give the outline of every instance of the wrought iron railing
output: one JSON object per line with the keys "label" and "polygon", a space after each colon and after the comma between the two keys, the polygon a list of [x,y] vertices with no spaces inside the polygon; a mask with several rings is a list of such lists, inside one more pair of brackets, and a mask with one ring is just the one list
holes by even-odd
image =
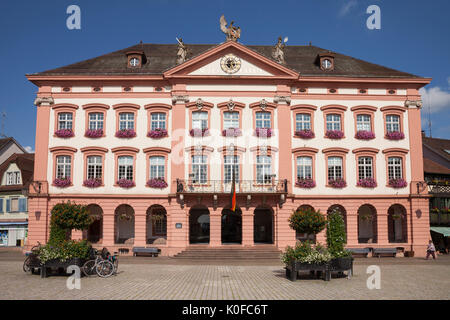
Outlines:
{"label": "wrought iron railing", "polygon": [[[232,189],[232,181],[216,180],[211,180],[201,181],[178,179],[176,180],[177,188],[177,193],[230,193]],[[251,180],[235,180],[235,187],[236,193],[287,193],[287,189],[288,183],[286,179],[282,180],[277,180],[272,179],[263,181]]]}
{"label": "wrought iron railing", "polygon": [[435,183],[427,182],[428,188],[428,192],[431,194],[450,194],[450,184]]}

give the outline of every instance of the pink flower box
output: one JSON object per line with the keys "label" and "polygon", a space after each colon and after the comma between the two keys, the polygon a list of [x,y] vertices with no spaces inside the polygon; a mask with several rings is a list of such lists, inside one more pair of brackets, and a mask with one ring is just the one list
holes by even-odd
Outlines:
{"label": "pink flower box", "polygon": [[91,138],[98,138],[103,136],[103,129],[89,129],[85,131],[85,136]]}
{"label": "pink flower box", "polygon": [[390,179],[388,183],[389,185],[390,186],[394,188],[403,188],[407,186],[408,185],[406,181],[404,179],[400,178],[396,179]]}
{"label": "pink flower box", "polygon": [[164,179],[160,178],[154,178],[147,181],[147,186],[151,187],[152,188],[164,189],[165,188],[169,185],[167,183]]}
{"label": "pink flower box", "polygon": [[361,179],[357,182],[357,186],[368,188],[375,188],[377,186],[377,182],[372,178],[363,178],[365,179]]}
{"label": "pink flower box", "polygon": [[259,137],[270,137],[274,134],[273,133],[271,128],[256,128],[255,133],[256,136]]}
{"label": "pink flower box", "polygon": [[296,187],[303,188],[314,188],[316,185],[315,181],[311,179],[298,179],[295,185]]}
{"label": "pink flower box", "polygon": [[222,136],[229,137],[237,137],[242,135],[242,133],[240,129],[238,128],[230,128],[222,130]]}
{"label": "pink flower box", "polygon": [[344,132],[343,132],[339,130],[327,130],[325,136],[330,139],[342,139],[344,136]]}
{"label": "pink flower box", "polygon": [[209,136],[209,129],[207,128],[203,129],[191,129],[190,132],[190,136],[194,137],[198,137]]}
{"label": "pink flower box", "polygon": [[404,136],[403,132],[395,131],[391,132],[387,132],[385,136],[386,139],[393,140],[400,140],[404,139],[405,136]]}
{"label": "pink flower box", "polygon": [[84,180],[83,185],[84,186],[91,188],[96,188],[102,185],[102,180],[98,178],[90,178],[92,179],[88,179]]}
{"label": "pink flower box", "polygon": [[375,134],[372,131],[360,130],[356,132],[355,138],[357,139],[366,140],[370,140],[375,138]]}
{"label": "pink flower box", "polygon": [[53,181],[53,185],[60,188],[65,188],[71,185],[71,179],[69,178],[57,178]]}
{"label": "pink flower box", "polygon": [[61,129],[54,132],[57,137],[64,138],[69,138],[74,136],[74,132],[70,129]]}
{"label": "pink flower box", "polygon": [[154,130],[150,130],[147,135],[147,137],[153,138],[156,139],[166,137],[168,136],[168,133],[166,129],[158,128]]}
{"label": "pink flower box", "polygon": [[328,182],[329,185],[334,188],[343,188],[347,186],[346,181],[343,179],[339,178],[337,179],[330,179]]}
{"label": "pink flower box", "polygon": [[117,181],[117,185],[118,185],[123,188],[130,188],[135,186],[135,185],[134,181],[126,179],[121,179]]}
{"label": "pink flower box", "polygon": [[136,136],[136,132],[132,129],[123,129],[116,132],[115,136],[119,138],[132,138]]}
{"label": "pink flower box", "polygon": [[310,139],[315,137],[315,136],[314,132],[308,129],[304,130],[301,130],[295,131],[295,136],[305,139]]}

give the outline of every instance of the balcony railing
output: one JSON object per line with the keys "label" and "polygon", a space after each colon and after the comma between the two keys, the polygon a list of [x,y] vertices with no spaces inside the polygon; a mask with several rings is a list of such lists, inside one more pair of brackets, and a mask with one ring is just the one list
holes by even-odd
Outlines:
{"label": "balcony railing", "polygon": [[[208,180],[200,182],[193,180],[176,179],[177,187],[177,193],[231,193],[232,186],[232,182],[221,180]],[[250,180],[235,180],[235,187],[236,193],[279,193],[287,193],[287,187],[288,183],[286,179],[282,180],[275,180],[273,179],[264,181]]]}
{"label": "balcony railing", "polygon": [[429,193],[432,194],[449,194],[450,196],[450,184],[448,183],[439,183],[427,182],[428,190]]}

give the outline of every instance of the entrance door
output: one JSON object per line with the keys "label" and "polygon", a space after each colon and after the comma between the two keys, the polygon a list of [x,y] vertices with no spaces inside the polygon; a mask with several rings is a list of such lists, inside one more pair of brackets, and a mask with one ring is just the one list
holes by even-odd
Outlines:
{"label": "entrance door", "polygon": [[268,243],[273,244],[273,214],[271,209],[267,208],[257,208],[254,212],[254,243]]}
{"label": "entrance door", "polygon": [[210,240],[210,219],[209,210],[205,208],[194,208],[190,210],[189,217],[189,240],[191,244],[198,243],[203,243],[207,244]]}
{"label": "entrance door", "polygon": [[225,209],[222,211],[221,224],[221,235],[222,243],[238,243],[238,244],[242,243],[242,214],[240,209],[236,207],[235,213],[229,209]]}

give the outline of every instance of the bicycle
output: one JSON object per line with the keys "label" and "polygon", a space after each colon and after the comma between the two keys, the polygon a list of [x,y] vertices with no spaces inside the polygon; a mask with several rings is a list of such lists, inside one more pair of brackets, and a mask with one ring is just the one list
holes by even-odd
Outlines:
{"label": "bicycle", "polygon": [[42,245],[40,245],[42,244],[38,241],[36,246],[33,246],[30,251],[31,251],[28,255],[27,253],[27,257],[24,262],[23,267],[23,271],[27,273],[31,272],[33,271],[31,265],[32,265],[32,261],[37,259],[37,253],[40,249]]}
{"label": "bicycle", "polygon": [[102,249],[101,253],[95,250],[95,259],[88,260],[82,267],[82,270],[85,275],[89,277],[97,274],[99,276],[105,278],[117,273],[118,267],[118,259],[116,254],[112,255],[108,252],[106,248]]}

